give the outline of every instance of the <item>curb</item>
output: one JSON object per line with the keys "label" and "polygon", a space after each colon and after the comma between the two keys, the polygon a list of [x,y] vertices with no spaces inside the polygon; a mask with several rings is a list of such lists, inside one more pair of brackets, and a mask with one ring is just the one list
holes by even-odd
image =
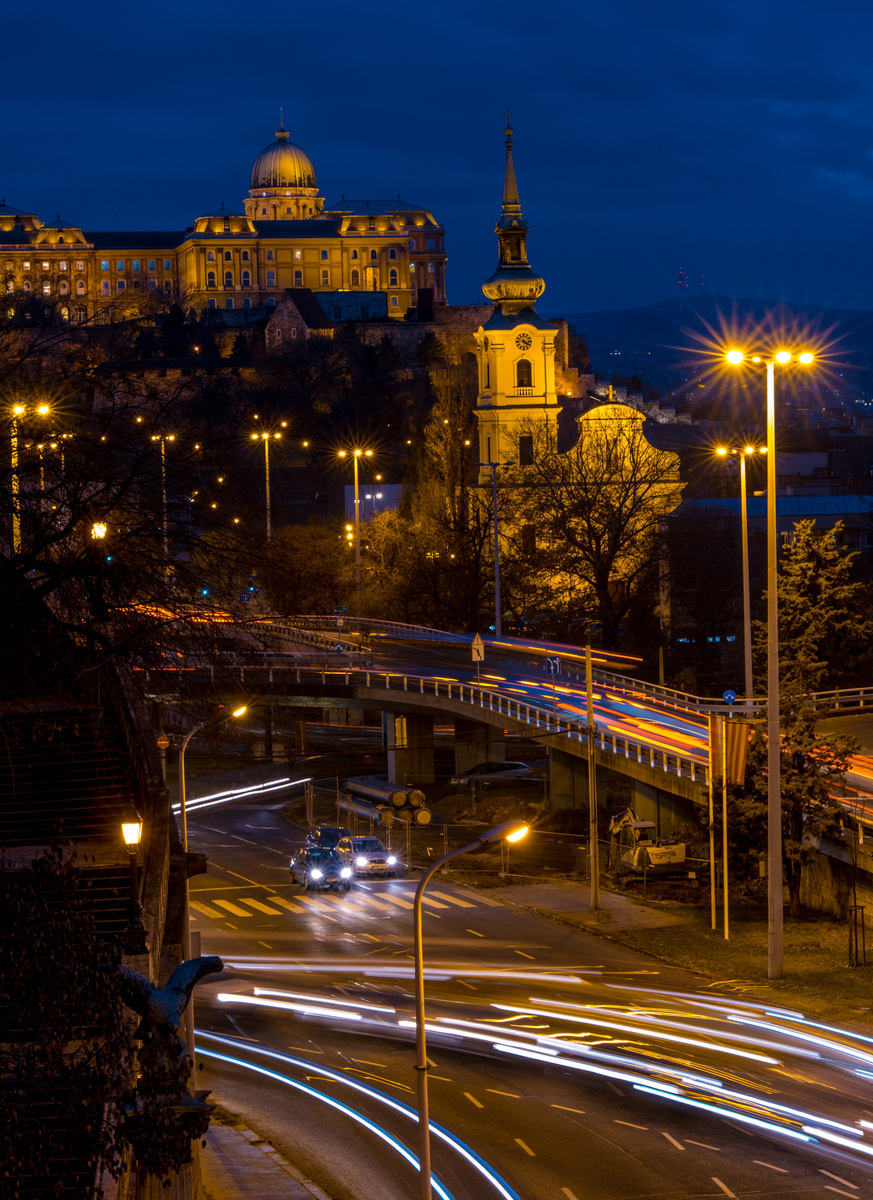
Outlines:
{"label": "curb", "polygon": [[316,1184],[301,1173],[278,1151],[268,1142],[263,1141],[259,1136],[240,1122],[232,1127],[250,1144],[263,1152],[316,1200],[332,1200],[329,1196]]}

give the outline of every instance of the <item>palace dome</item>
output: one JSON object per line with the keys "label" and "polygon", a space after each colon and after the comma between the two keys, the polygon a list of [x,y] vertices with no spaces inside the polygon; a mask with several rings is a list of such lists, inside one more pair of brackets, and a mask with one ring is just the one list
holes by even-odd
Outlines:
{"label": "palace dome", "polygon": [[267,146],[256,159],[252,170],[250,186],[251,190],[262,188],[274,188],[315,189],[317,185],[313,164],[305,152],[289,140],[289,133],[281,128],[276,133],[274,142]]}

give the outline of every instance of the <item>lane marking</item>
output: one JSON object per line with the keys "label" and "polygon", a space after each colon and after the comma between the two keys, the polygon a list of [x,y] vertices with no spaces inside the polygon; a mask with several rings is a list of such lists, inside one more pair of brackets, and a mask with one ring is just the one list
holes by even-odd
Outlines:
{"label": "lane marking", "polygon": [[[825,1189],[840,1195],[850,1197],[854,1200],[858,1193],[850,1193],[834,1187],[830,1185],[824,1185]],[[851,1184],[848,1186],[856,1186]]]}
{"label": "lane marking", "polygon": [[721,1121],[736,1131],[742,1133],[747,1136],[752,1137],[755,1135],[751,1132],[743,1128],[724,1118],[720,1118]]}
{"label": "lane marking", "polygon": [[619,1096],[624,1097],[622,1092],[611,1080],[606,1080],[608,1086]]}
{"label": "lane marking", "polygon": [[425,894],[422,898],[422,902],[436,908],[444,909],[448,909],[449,906],[439,901],[433,899]]}
{"label": "lane marking", "polygon": [[362,903],[366,906],[371,906],[383,911],[392,911],[390,905],[385,903],[371,895],[357,891],[353,896],[351,893],[349,898]]}
{"label": "lane marking", "polygon": [[471,990],[480,990],[476,986],[464,980],[459,980],[457,981]]}
{"label": "lane marking", "polygon": [[824,1169],[820,1169],[819,1173],[823,1174],[837,1182],[849,1187],[856,1188],[858,1186]]}
{"label": "lane marking", "polygon": [[532,961],[535,961],[535,957],[526,953],[516,949],[514,952],[518,955],[522,956]]}
{"label": "lane marking", "polygon": [[243,897],[239,897],[240,903],[247,904],[259,911],[269,915],[281,915],[280,910],[271,907],[253,898]]}
{"label": "lane marking", "polygon": [[312,1046],[306,1047],[287,1046],[290,1049],[302,1053],[310,1053],[323,1054],[324,1050],[318,1049]]}
{"label": "lane marking", "polygon": [[402,898],[394,895],[389,892],[380,893],[380,898],[388,901],[407,910],[413,910],[413,904]]}
{"label": "lane marking", "polygon": [[782,1173],[788,1173],[787,1169],[784,1169],[762,1161],[760,1160],[752,1160],[756,1165],[760,1165],[772,1170]]}
{"label": "lane marking", "polygon": [[512,1098],[521,1098],[520,1094],[510,1093],[493,1089],[488,1088],[485,1090],[491,1093]]}
{"label": "lane marking", "polygon": [[276,890],[270,886],[248,878],[217,863],[207,860],[209,864],[214,867],[219,873],[233,876],[242,880],[247,884],[256,888],[271,892]]}
{"label": "lane marking", "polygon": [[649,1128],[636,1124],[620,1120],[614,1120],[613,1124],[614,1123],[620,1124],[629,1127],[645,1131]]}
{"label": "lane marking", "polygon": [[713,1181],[723,1192],[727,1196],[732,1198],[732,1200],[737,1200],[736,1194],[732,1191],[720,1180],[716,1177],[710,1177]]}
{"label": "lane marking", "polygon": [[685,1147],[678,1141],[669,1134],[669,1133],[662,1131],[662,1135],[672,1144],[678,1149],[684,1151]]}
{"label": "lane marking", "polygon": [[368,1060],[352,1059],[353,1063],[354,1062],[360,1063],[364,1065],[368,1065],[384,1069],[388,1069],[387,1064],[383,1064],[375,1062]]}
{"label": "lane marking", "polygon": [[464,908],[472,908],[478,905],[461,899],[457,897],[434,889],[431,894],[438,897],[440,899]]}
{"label": "lane marking", "polygon": [[233,834],[229,834],[234,838],[252,846],[256,846],[259,844],[252,841],[244,838],[239,835]]}
{"label": "lane marking", "polygon": [[228,922],[226,922],[225,927],[231,930],[236,931],[238,930],[238,927]]}
{"label": "lane marking", "polygon": [[299,901],[321,913],[329,914],[333,906],[328,902],[323,899],[309,896],[310,895],[300,895]]}
{"label": "lane marking", "polygon": [[564,1195],[570,1200],[578,1200],[574,1193],[568,1188],[562,1188],[561,1190]]}
{"label": "lane marking", "polygon": [[445,1077],[441,1077],[428,1073],[428,1079],[447,1082],[452,1082],[454,1081]]}
{"label": "lane marking", "polygon": [[580,1115],[585,1115],[585,1110],[580,1110],[566,1106],[555,1104],[551,1104],[550,1106],[560,1110],[576,1113]]}
{"label": "lane marking", "polygon": [[267,943],[263,941],[259,941],[258,944],[269,950],[273,950],[274,949],[272,945]]}
{"label": "lane marking", "polygon": [[484,1105],[476,1099],[473,1095],[468,1092],[463,1092],[464,1096],[479,1109],[483,1109]]}
{"label": "lane marking", "polygon": [[685,1139],[689,1144],[693,1144],[701,1147],[720,1152],[721,1148],[712,1146],[708,1144],[698,1142],[691,1139]]}
{"label": "lane marking", "polygon": [[235,916],[251,918],[253,914],[241,908],[232,902],[221,899],[216,899],[214,903],[224,908]]}
{"label": "lane marking", "polygon": [[516,1138],[515,1141],[529,1156],[534,1157],[536,1156],[535,1152],[531,1150],[529,1146],[520,1138]]}
{"label": "lane marking", "polygon": [[220,918],[224,915],[215,909],[211,908],[207,905],[199,902],[191,900],[188,906],[201,914],[211,918]]}
{"label": "lane marking", "polygon": [[469,928],[465,931],[471,934],[480,938],[484,938],[485,935]]}
{"label": "lane marking", "polygon": [[277,896],[271,898],[273,902],[294,913],[306,913],[306,909],[283,897],[277,895]]}

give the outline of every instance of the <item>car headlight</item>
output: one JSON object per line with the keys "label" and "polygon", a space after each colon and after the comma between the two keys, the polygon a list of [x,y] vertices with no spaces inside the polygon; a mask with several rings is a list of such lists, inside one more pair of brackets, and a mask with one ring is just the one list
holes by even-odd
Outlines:
{"label": "car headlight", "polygon": [[345,867],[341,871],[341,877],[345,879],[350,878],[352,874],[351,868]]}
{"label": "car headlight", "polygon": [[396,857],[392,855],[388,857],[387,861],[388,865],[395,865],[397,861]]}
{"label": "car headlight", "polygon": [[368,865],[368,860],[365,856],[360,856],[356,858],[356,866],[363,867]]}
{"label": "car headlight", "polygon": [[310,873],[312,879],[322,879],[323,872],[318,868],[313,868]]}

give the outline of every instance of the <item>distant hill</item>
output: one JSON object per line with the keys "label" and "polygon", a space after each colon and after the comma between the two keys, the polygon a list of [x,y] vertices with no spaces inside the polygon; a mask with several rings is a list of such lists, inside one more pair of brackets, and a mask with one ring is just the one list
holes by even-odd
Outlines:
{"label": "distant hill", "polygon": [[698,295],[664,301],[634,309],[562,314],[588,342],[594,372],[601,376],[636,373],[660,387],[669,389],[680,387],[698,372],[718,343],[748,344],[748,336],[768,329],[792,342],[807,341],[825,353],[833,368],[845,368],[847,384],[870,393],[873,376],[873,311],[830,308],[718,296]]}

